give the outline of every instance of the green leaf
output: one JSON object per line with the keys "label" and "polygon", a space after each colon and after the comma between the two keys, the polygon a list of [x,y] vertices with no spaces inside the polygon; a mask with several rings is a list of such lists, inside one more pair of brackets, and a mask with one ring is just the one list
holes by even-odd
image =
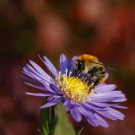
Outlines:
{"label": "green leaf", "polygon": [[[55,114],[54,107],[50,107],[50,108],[41,109],[40,116],[40,128],[39,132],[40,130],[40,135],[52,135],[54,131],[54,127],[56,122],[55,121]],[[47,98],[46,98],[43,103],[43,105],[47,103]]]}
{"label": "green leaf", "polygon": [[76,134],[76,135],[80,135],[80,134],[83,130],[85,128],[81,128]]}
{"label": "green leaf", "polygon": [[55,114],[55,106],[53,106],[50,108],[51,110],[50,109],[51,115],[49,123],[49,128],[50,134],[53,134],[54,132],[54,128],[56,123]]}
{"label": "green leaf", "polygon": [[[49,108],[44,108],[46,109],[41,109],[40,116],[40,134],[43,135],[49,135],[49,129],[48,125],[49,119]],[[45,99],[43,103],[43,104],[47,103],[47,99]]]}
{"label": "green leaf", "polygon": [[67,121],[67,114],[63,105],[61,104],[63,103],[59,103],[57,106],[56,112],[57,116],[57,121],[55,131],[55,135],[75,135],[75,133],[73,129],[71,124]]}

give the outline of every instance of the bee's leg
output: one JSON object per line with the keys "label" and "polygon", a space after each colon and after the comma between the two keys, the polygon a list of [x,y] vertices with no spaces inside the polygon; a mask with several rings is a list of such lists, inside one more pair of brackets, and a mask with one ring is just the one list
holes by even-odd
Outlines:
{"label": "bee's leg", "polygon": [[97,78],[94,83],[95,86],[98,85],[100,79],[98,78]]}
{"label": "bee's leg", "polygon": [[90,94],[91,90],[94,90],[95,89],[95,85],[91,85],[93,86],[89,85],[89,91],[88,91]]}
{"label": "bee's leg", "polygon": [[[95,88],[95,84],[91,77],[89,75],[88,86],[91,86],[90,89],[89,91]],[[91,85],[93,82],[94,84],[92,86]]]}
{"label": "bee's leg", "polygon": [[89,75],[88,84],[88,85],[92,85],[90,84],[93,82],[90,76]]}
{"label": "bee's leg", "polygon": [[75,71],[75,75],[76,77],[78,72],[76,71]]}
{"label": "bee's leg", "polygon": [[71,75],[72,76],[77,74],[77,72],[78,71],[74,70]]}
{"label": "bee's leg", "polygon": [[93,89],[95,88],[95,85],[94,85],[90,88]]}
{"label": "bee's leg", "polygon": [[79,71],[76,77],[79,77],[81,75],[81,71],[80,73]]}

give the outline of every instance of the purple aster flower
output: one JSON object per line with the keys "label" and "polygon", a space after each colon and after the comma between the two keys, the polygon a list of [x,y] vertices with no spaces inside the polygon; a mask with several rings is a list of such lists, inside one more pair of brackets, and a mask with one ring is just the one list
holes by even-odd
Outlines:
{"label": "purple aster flower", "polygon": [[[60,57],[60,71],[58,72],[52,63],[44,55],[43,59],[39,56],[42,61],[44,64],[50,71],[54,77],[53,78],[46,73],[41,67],[34,62],[30,60],[31,65],[27,64],[28,65],[23,68],[23,73],[27,75],[29,78],[22,76],[25,80],[27,80],[26,84],[38,89],[42,90],[45,92],[43,93],[33,93],[27,92],[25,93],[29,95],[36,96],[47,97],[48,102],[40,107],[41,109],[44,108],[50,107],[56,105],[58,102],[63,101],[63,105],[65,106],[66,110],[70,112],[75,121],[80,122],[82,119],[82,114],[90,124],[96,127],[100,125],[104,127],[108,127],[108,123],[101,117],[101,115],[109,119],[114,120],[118,120],[116,119],[123,120],[125,115],[113,108],[127,109],[126,108],[128,107],[120,106],[118,102],[122,102],[127,100],[124,95],[121,91],[115,90],[117,85],[113,84],[108,84],[104,83],[96,86],[93,90],[92,88],[93,84],[92,82],[89,86],[86,78],[76,76],[72,74],[74,69],[73,68],[73,63],[76,58],[76,56],[73,57],[71,63],[69,62],[64,54],[63,53]],[[106,72],[106,80],[108,76]]]}

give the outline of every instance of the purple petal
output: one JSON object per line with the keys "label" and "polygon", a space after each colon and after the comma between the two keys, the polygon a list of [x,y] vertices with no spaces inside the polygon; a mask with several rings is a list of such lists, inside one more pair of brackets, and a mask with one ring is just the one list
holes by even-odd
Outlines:
{"label": "purple petal", "polygon": [[55,77],[57,77],[59,75],[58,72],[51,62],[47,57],[43,56],[44,60],[45,60],[44,63],[46,66]]}
{"label": "purple petal", "polygon": [[30,61],[31,65],[36,69],[39,74],[43,76],[49,80],[52,78],[41,68],[41,67],[31,60]]}
{"label": "purple petal", "polygon": [[65,107],[68,106],[68,105],[70,101],[68,99],[66,100],[65,100],[63,104]]}
{"label": "purple petal", "polygon": [[114,106],[115,108],[124,109],[128,109],[128,107],[122,106]]}
{"label": "purple petal", "polygon": [[[22,73],[30,77],[31,78],[33,78],[33,76],[29,74],[30,73],[26,71],[24,66],[23,69]],[[36,80],[35,77],[34,79]],[[24,70],[25,70],[25,71],[24,72]]]}
{"label": "purple petal", "polygon": [[71,59],[71,64],[73,64],[76,59],[77,61],[77,57],[79,56],[73,56],[72,61]]}
{"label": "purple petal", "polygon": [[84,108],[82,106],[78,108],[80,113],[85,116],[85,117],[90,124],[96,127],[98,126],[98,122],[97,119],[94,114],[96,113],[94,111],[90,109]]}
{"label": "purple petal", "polygon": [[51,92],[55,92],[50,88],[50,83],[49,83],[45,81],[41,81],[41,82],[46,89]]}
{"label": "purple petal", "polygon": [[80,107],[80,103],[78,103],[72,100],[70,100],[71,105],[78,107]]}
{"label": "purple petal", "polygon": [[86,102],[88,103],[82,103],[81,105],[86,109],[99,110],[107,110],[108,108],[100,106],[97,106],[93,104]]}
{"label": "purple petal", "polygon": [[24,83],[35,88],[46,91],[50,91],[44,87],[38,86],[25,82]]}
{"label": "purple petal", "polygon": [[68,100],[64,95],[63,97],[64,102],[65,100],[64,105],[67,111],[75,107],[79,107],[81,105],[71,100]]}
{"label": "purple petal", "polygon": [[112,120],[117,120],[118,119],[123,120],[125,116],[123,116],[125,115],[120,112],[112,108],[110,108],[106,111],[95,111],[102,115]]}
{"label": "purple petal", "polygon": [[92,102],[90,103],[100,107],[114,107],[119,105],[119,103],[114,104],[102,103],[96,102]]}
{"label": "purple petal", "polygon": [[127,98],[123,97],[125,98],[121,98],[112,100],[112,102],[122,102],[127,100]]}
{"label": "purple petal", "polygon": [[91,98],[91,101],[94,102],[113,102],[118,101],[124,98],[122,97],[109,97],[103,96],[105,97],[95,97]]}
{"label": "purple petal", "polygon": [[27,81],[38,84],[42,84],[38,82],[37,82],[26,77],[22,75],[20,75],[21,78]]}
{"label": "purple petal", "polygon": [[95,111],[98,113],[109,119],[113,120],[117,120],[117,117],[112,114],[111,114],[107,111]]}
{"label": "purple petal", "polygon": [[118,100],[122,98],[125,98],[125,96],[123,93],[122,95],[120,91],[112,91],[114,92],[102,93],[98,93],[91,95],[91,101],[94,102],[112,102],[116,100]]}
{"label": "purple petal", "polygon": [[60,100],[61,99],[55,99],[45,104],[40,107],[41,109],[53,106],[57,104]]}
{"label": "purple petal", "polygon": [[36,74],[34,74],[36,73],[32,71],[27,67],[23,67],[24,72],[23,73],[32,78],[35,79],[35,80],[40,82],[40,80],[43,80]]}
{"label": "purple petal", "polygon": [[60,94],[64,94],[57,88],[57,86],[53,84],[50,84],[50,88],[55,92]]}
{"label": "purple petal", "polygon": [[105,80],[107,80],[109,76],[108,72],[107,74],[106,72]]}
{"label": "purple petal", "polygon": [[108,123],[100,116],[96,113],[95,114],[96,119],[97,118],[99,125],[100,125],[106,128],[108,127]]}
{"label": "purple petal", "polygon": [[71,65],[70,70],[72,73],[74,70],[73,64],[76,59],[77,61],[77,56],[74,56],[71,61]]}
{"label": "purple petal", "polygon": [[109,91],[101,93],[98,93],[94,95],[97,96],[101,96],[104,95],[102,96],[107,95],[122,95],[122,91],[118,91],[114,90],[116,91]]}
{"label": "purple petal", "polygon": [[48,103],[50,100],[51,102],[51,100],[56,98],[57,99],[61,99],[61,96],[54,94],[56,95],[53,95],[47,98]]}
{"label": "purple petal", "polygon": [[68,112],[71,108],[71,105],[69,100],[65,100],[65,102],[63,104],[65,107]]}
{"label": "purple petal", "polygon": [[95,117],[97,119],[93,120],[93,116],[90,117],[85,117],[88,122],[89,123],[93,126],[95,127],[99,126],[97,118]]}
{"label": "purple petal", "polygon": [[72,116],[75,120],[75,121],[80,122],[82,118],[81,114],[80,113],[77,108],[78,107],[73,107],[75,108],[70,109],[70,112]]}
{"label": "purple petal", "polygon": [[[28,64],[27,63],[28,68],[32,71],[34,71],[32,72],[36,74],[36,75],[44,80],[49,81],[52,79],[48,74],[44,72],[43,76],[39,71],[37,71]],[[34,65],[34,62],[30,61],[31,63],[32,65],[33,63],[33,67],[39,67],[36,69],[40,70],[39,66],[35,63]]]}
{"label": "purple petal", "polygon": [[69,69],[70,65],[70,62],[69,62],[64,54],[61,54],[60,59],[60,70],[64,75],[66,72],[65,73],[66,69]]}
{"label": "purple petal", "polygon": [[112,97],[125,97],[125,95],[124,93],[123,95],[121,91],[110,91],[112,92],[99,93],[94,94],[90,97],[96,98],[101,97],[99,98],[103,97],[101,98]]}
{"label": "purple petal", "polygon": [[[45,56],[43,57],[44,58],[44,60],[38,55],[41,60],[44,64],[56,78],[58,76],[58,72],[49,59],[46,57]],[[44,61],[45,60],[45,61]]]}
{"label": "purple petal", "polygon": [[95,87],[95,92],[102,93],[102,92],[111,91],[115,89],[116,89],[117,86],[113,84],[109,84],[107,85],[103,85],[101,86],[99,85]]}
{"label": "purple petal", "polygon": [[29,65],[28,66],[30,67],[24,67],[23,69],[26,75],[27,75],[36,80],[40,82],[41,81],[43,80],[48,82],[51,83],[51,81],[42,76],[35,70]]}
{"label": "purple petal", "polygon": [[35,73],[33,71],[26,66],[25,67],[24,65],[23,70],[22,72],[27,75],[31,77],[32,78],[32,76],[30,74],[30,72]]}
{"label": "purple petal", "polygon": [[67,100],[67,97],[64,95],[58,95],[60,96],[59,99],[61,99],[63,102]]}
{"label": "purple petal", "polygon": [[108,112],[116,117],[117,117],[117,119],[123,120],[125,116],[123,116],[125,115],[120,112],[112,108],[109,108]]}
{"label": "purple petal", "polygon": [[37,93],[25,92],[25,94],[33,96],[43,96],[41,97],[51,96],[54,94],[50,93]]}

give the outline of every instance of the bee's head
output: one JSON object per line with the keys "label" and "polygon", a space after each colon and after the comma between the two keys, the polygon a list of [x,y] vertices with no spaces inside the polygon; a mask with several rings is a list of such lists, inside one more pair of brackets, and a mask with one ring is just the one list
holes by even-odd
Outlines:
{"label": "bee's head", "polygon": [[73,65],[76,72],[77,71],[82,71],[84,68],[84,61],[80,60],[75,60]]}

